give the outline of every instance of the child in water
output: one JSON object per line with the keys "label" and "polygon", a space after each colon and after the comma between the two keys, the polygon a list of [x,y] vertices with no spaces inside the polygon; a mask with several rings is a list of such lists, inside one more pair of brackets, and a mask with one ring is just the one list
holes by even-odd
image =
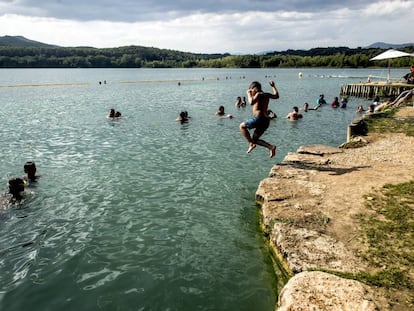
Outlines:
{"label": "child in water", "polygon": [[220,106],[216,112],[215,114],[216,116],[220,116],[221,117],[225,115],[225,113],[224,106]]}
{"label": "child in water", "polygon": [[230,119],[234,117],[230,114],[225,115],[227,114],[225,114],[224,106],[220,106],[216,112],[215,115],[220,118],[228,118]]}
{"label": "child in water", "polygon": [[25,182],[22,178],[13,178],[8,181],[9,190],[8,194],[5,195],[0,197],[0,211],[6,208],[11,204],[16,204],[20,203],[23,198],[22,192],[23,193],[24,192]]}
{"label": "child in water", "polygon": [[34,182],[36,181],[38,177],[36,174],[36,166],[34,162],[29,161],[24,164],[24,173],[28,174],[26,175],[28,176],[23,177],[23,179],[30,182]]}

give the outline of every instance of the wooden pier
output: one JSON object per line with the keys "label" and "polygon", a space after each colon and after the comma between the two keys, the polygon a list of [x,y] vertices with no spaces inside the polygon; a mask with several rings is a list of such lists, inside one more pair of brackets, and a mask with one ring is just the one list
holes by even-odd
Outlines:
{"label": "wooden pier", "polygon": [[367,98],[372,98],[376,96],[385,97],[396,97],[404,91],[409,90],[414,88],[413,84],[400,83],[374,82],[369,83],[358,83],[348,84],[342,85],[340,92],[340,96],[351,96]]}

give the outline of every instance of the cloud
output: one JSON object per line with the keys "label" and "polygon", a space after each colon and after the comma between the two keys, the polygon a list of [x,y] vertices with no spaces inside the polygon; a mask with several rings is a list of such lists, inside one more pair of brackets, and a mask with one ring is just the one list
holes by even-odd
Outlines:
{"label": "cloud", "polygon": [[377,41],[396,43],[412,42],[411,23],[414,1],[394,0],[385,1],[345,0],[341,1],[295,0],[286,1],[262,0],[241,0],[236,3],[228,1],[214,1],[206,0],[199,3],[192,0],[162,1],[143,1],[121,0],[117,2],[110,0],[92,1],[41,0],[43,1],[21,0],[8,1],[0,0],[0,12],[7,12],[0,16],[0,35],[22,35],[30,39],[63,46],[79,46],[112,47],[131,45],[139,45],[202,53],[259,53],[263,51],[280,51],[288,49],[307,49],[315,47],[338,46],[347,46],[352,47],[365,46]]}
{"label": "cloud", "polygon": [[69,1],[63,0],[7,0],[9,1],[0,0],[0,7],[5,14],[12,14],[29,16],[48,17],[60,19],[68,19],[82,21],[90,21],[101,20],[121,22],[128,22],[158,20],[162,19],[167,20],[181,17],[189,15],[214,13],[223,14],[240,13],[253,11],[266,12],[284,11],[303,12],[317,12],[337,9],[350,6],[356,9],[360,8],[372,2],[367,0],[345,0],[341,1],[335,0],[328,1],[322,0],[240,0],[236,2],[232,1],[208,0],[201,1],[187,0],[161,0],[157,1],[149,0],[121,0],[117,1],[111,0],[73,0]]}

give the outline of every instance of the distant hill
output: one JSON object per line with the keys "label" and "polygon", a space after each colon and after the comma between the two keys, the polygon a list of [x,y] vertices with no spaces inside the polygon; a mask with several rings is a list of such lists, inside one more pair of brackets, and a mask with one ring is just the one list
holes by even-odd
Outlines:
{"label": "distant hill", "polygon": [[41,42],[30,40],[22,36],[9,36],[5,35],[7,36],[0,36],[0,46],[17,47],[32,47],[53,48],[58,48],[59,46],[47,44]]}
{"label": "distant hill", "polygon": [[374,48],[387,49],[394,48],[392,49],[397,49],[406,47],[410,46],[414,46],[414,43],[413,43],[393,44],[381,42],[377,42],[365,47],[368,48]]}
{"label": "distant hill", "polygon": [[[0,36],[0,47],[29,47],[52,48],[60,48],[60,46],[48,44],[28,39],[22,36],[10,36],[6,35],[4,36]],[[307,50],[293,50],[289,49],[285,51],[281,52],[272,51],[268,51],[257,54],[259,55],[286,54],[297,55],[314,55],[320,53],[323,55],[340,52],[347,52],[355,50],[360,50],[361,48],[356,49],[352,49],[345,47],[330,47],[326,48],[315,48]],[[397,49],[407,47],[414,47],[414,43],[393,44],[382,42],[377,42],[363,48],[364,49],[369,49],[373,48],[382,49],[388,49],[393,48]],[[81,47],[84,48],[93,48],[91,47]]]}

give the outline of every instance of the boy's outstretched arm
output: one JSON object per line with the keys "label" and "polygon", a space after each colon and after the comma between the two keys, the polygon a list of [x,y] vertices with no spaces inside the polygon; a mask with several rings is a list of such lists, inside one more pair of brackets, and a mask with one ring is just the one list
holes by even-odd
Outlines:
{"label": "boy's outstretched arm", "polygon": [[277,99],[279,98],[279,94],[277,89],[273,80],[270,80],[269,83],[270,86],[272,87],[273,93],[271,97],[273,99]]}

